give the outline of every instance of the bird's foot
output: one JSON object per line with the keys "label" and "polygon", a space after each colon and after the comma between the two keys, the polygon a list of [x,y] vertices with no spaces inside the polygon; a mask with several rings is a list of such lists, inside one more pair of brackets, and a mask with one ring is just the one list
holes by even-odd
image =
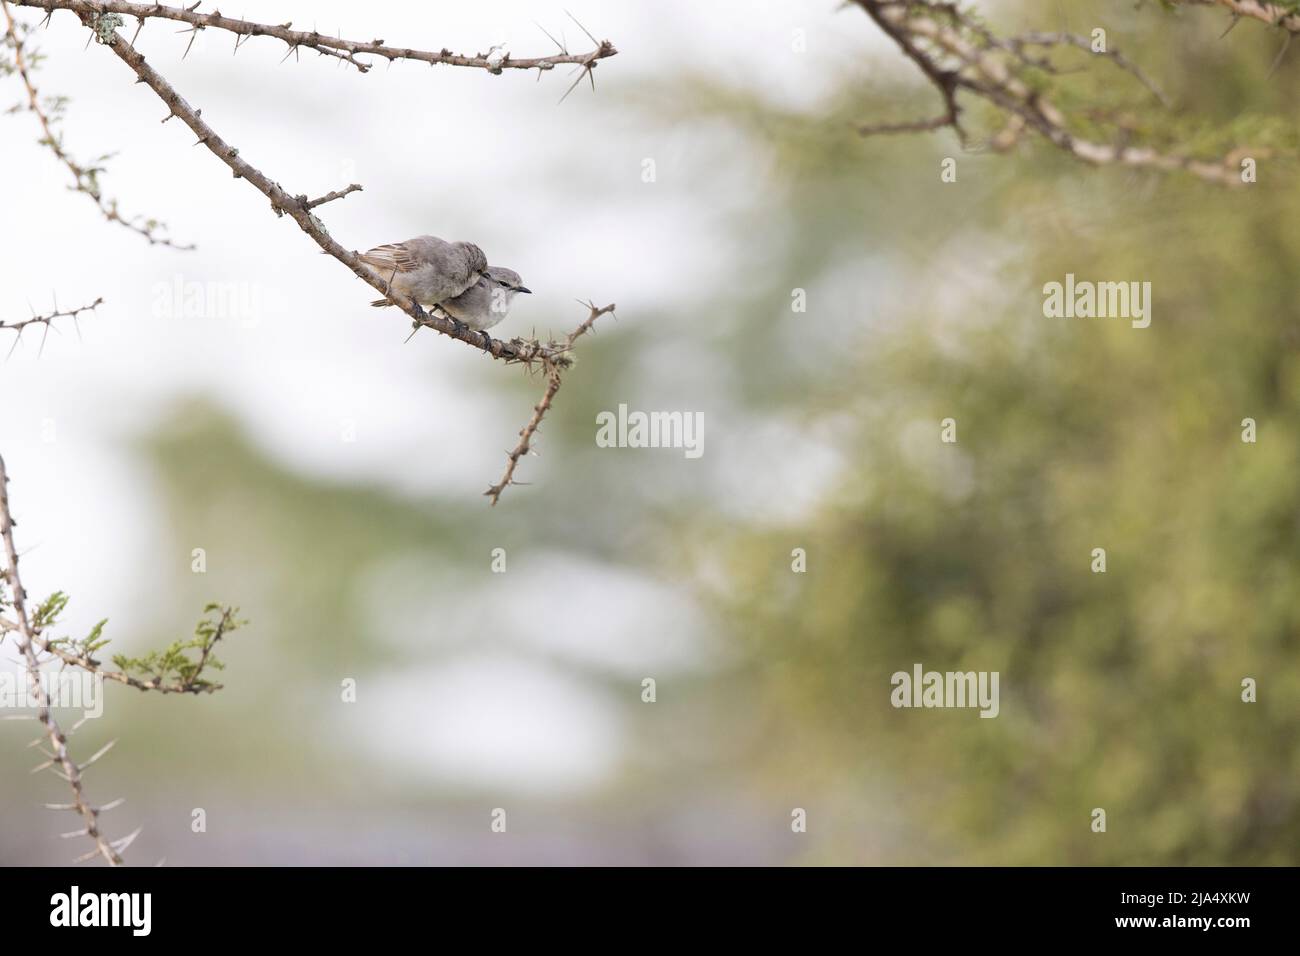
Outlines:
{"label": "bird's foot", "polygon": [[484,349],[491,352],[493,339],[487,331],[483,330],[479,330],[479,334],[482,336]]}
{"label": "bird's foot", "polygon": [[428,319],[428,314],[416,300],[412,299],[411,298],[410,303],[413,310],[416,314],[421,322]]}

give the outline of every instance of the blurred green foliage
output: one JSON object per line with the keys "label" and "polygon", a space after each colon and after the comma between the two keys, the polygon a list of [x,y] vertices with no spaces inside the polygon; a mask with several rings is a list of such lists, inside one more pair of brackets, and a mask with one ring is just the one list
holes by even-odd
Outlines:
{"label": "blurred green foliage", "polygon": [[[837,307],[859,312],[859,329],[835,333],[835,358],[796,383],[770,367],[754,377],[803,389],[806,421],[835,420],[846,467],[840,490],[805,521],[773,528],[708,527],[700,541],[730,534],[732,584],[713,597],[732,621],[785,728],[783,774],[808,765],[811,740],[820,775],[866,793],[878,777],[906,807],[905,838],[886,855],[889,862],[1040,864],[1296,864],[1300,838],[1300,331],[1294,301],[1300,237],[1291,226],[1300,210],[1287,164],[1262,162],[1260,184],[1229,192],[1183,177],[1158,178],[1080,165],[1031,140],[1012,157],[962,156],[950,136],[855,142],[822,118],[722,96],[698,107],[733,116],[752,149],[768,156],[778,210],[767,214],[800,238],[785,267],[769,271],[755,297],[780,303],[794,286],[809,287],[809,314],[790,317],[810,340]],[[1259,85],[1262,40],[1244,24],[1222,42],[1207,35],[1226,23],[1148,10],[1110,38],[1140,63],[1153,54],[1190,127],[1235,114],[1223,134],[1295,128],[1294,67]],[[1001,672],[1002,716],[981,721],[973,711],[893,710],[888,699],[890,674],[920,661],[927,669]],[[1045,319],[1041,288],[1070,272],[1082,279],[1152,282],[1155,320],[1143,331],[1120,319]],[[855,84],[829,106],[830,116],[866,121],[906,112]],[[839,258],[865,254],[890,258],[892,283],[832,286]],[[828,832],[809,859],[845,862],[847,850]],[[939,184],[942,157],[958,156],[958,183]],[[939,421],[956,418],[958,443],[941,444]],[[792,575],[789,552],[806,548],[809,571]],[[1108,833],[1090,832],[1090,811],[1107,810]],[[1243,704],[1241,681],[1259,681],[1259,702]],[[1242,442],[1242,419],[1258,421],[1258,443]],[[1091,550],[1107,551],[1107,572],[1091,572]],[[1213,83],[1196,65],[1214,47]]]}

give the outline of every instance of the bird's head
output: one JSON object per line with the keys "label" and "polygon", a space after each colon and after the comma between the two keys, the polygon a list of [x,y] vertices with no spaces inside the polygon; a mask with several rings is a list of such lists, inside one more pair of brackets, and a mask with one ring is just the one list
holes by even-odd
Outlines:
{"label": "bird's head", "polygon": [[513,270],[505,267],[491,266],[483,272],[483,278],[490,290],[503,289],[512,294],[523,293],[531,294],[531,290],[523,285],[520,275]]}
{"label": "bird's head", "polygon": [[518,273],[508,268],[495,266],[487,267],[479,281],[480,285],[485,286],[491,298],[490,308],[503,316],[508,311],[511,300],[519,293],[531,293],[531,290],[524,286]]}

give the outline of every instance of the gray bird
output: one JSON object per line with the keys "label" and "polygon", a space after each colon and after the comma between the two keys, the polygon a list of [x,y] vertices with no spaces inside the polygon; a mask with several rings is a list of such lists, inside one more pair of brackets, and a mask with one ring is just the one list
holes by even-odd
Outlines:
{"label": "gray bird", "polygon": [[[359,257],[398,297],[412,299],[421,306],[433,306],[460,295],[478,281],[488,268],[485,255],[478,246],[467,242],[449,242],[430,235],[423,235],[401,242],[374,247]],[[393,305],[387,298],[371,302],[374,307]]]}
{"label": "gray bird", "polygon": [[474,330],[481,332],[494,326],[506,317],[512,300],[519,293],[531,294],[531,290],[522,285],[522,280],[518,273],[506,267],[489,266],[479,280],[458,296],[438,303],[442,309],[454,319]]}

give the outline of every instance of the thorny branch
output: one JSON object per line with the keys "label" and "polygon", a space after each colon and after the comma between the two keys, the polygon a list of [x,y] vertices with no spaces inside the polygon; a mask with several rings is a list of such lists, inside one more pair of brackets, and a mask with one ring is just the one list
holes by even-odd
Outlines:
{"label": "thorny branch", "polygon": [[618,52],[609,41],[599,41],[594,49],[582,54],[562,53],[540,58],[513,58],[507,53],[498,57],[492,54],[458,55],[444,48],[436,52],[384,45],[384,40],[354,41],[312,31],[293,31],[291,22],[279,25],[268,25],[224,16],[218,11],[210,14],[197,12],[198,2],[187,8],[112,0],[14,0],[20,5],[40,8],[49,12],[57,9],[70,10],[84,17],[88,14],[114,14],[136,18],[138,31],[147,19],[164,19],[190,24],[192,35],[210,27],[236,35],[236,50],[248,37],[261,36],[272,37],[286,44],[289,54],[304,48],[348,63],[364,73],[374,65],[356,58],[359,54],[389,61],[404,60],[483,69],[496,75],[510,69],[547,71],[561,65],[578,65],[589,73],[599,60],[614,55]]}
{"label": "thorny branch", "polygon": [[[1067,116],[1050,101],[1032,77],[1034,71],[1049,74],[1060,72],[1047,55],[1058,47],[1075,47],[1092,53],[1090,41],[1073,33],[1032,32],[1004,39],[995,35],[971,13],[949,0],[851,0],[875,22],[921,70],[941,96],[945,111],[936,118],[860,126],[861,135],[932,131],[951,127],[965,148],[969,139],[960,119],[962,111],[957,95],[965,93],[991,104],[1005,117],[1006,125],[988,144],[1000,152],[1011,148],[1026,130],[1033,130],[1061,150],[1093,165],[1114,164],[1165,171],[1182,170],[1211,183],[1234,186],[1242,183],[1235,152],[1219,160],[1210,160],[1129,144],[1130,131],[1116,124],[1114,142],[1094,142],[1073,132]],[[1251,0],[1182,0],[1228,7],[1236,17],[1247,16],[1273,23],[1293,33],[1300,30],[1300,17],[1292,10]],[[1166,106],[1166,98],[1139,67],[1116,50],[1097,53],[1133,77]],[[1043,48],[1043,55],[1031,54],[1030,48]]]}
{"label": "thorny branch", "polygon": [[1233,23],[1242,18],[1252,19],[1278,27],[1292,34],[1300,33],[1300,14],[1293,3],[1267,3],[1260,0],[1170,0],[1174,4],[1189,5],[1218,6],[1228,9],[1233,15]]}
{"label": "thorny branch", "polygon": [[[230,168],[235,178],[247,181],[270,201],[273,212],[278,216],[288,215],[322,250],[344,264],[356,275],[403,310],[415,323],[427,326],[505,361],[529,364],[538,361],[568,364],[568,358],[537,342],[517,339],[507,342],[482,336],[440,314],[427,312],[412,300],[403,300],[390,296],[387,284],[361,262],[356,251],[346,249],[330,236],[323,223],[311,211],[311,202],[303,195],[293,195],[241,156],[239,150],[228,143],[202,118],[200,109],[193,108],[162,75],[146,62],[146,58],[113,29],[98,32],[104,44],[137,74],[138,80],[148,86],[169,108],[168,118],[177,117],[198,137],[198,142]],[[82,17],[87,28],[97,29],[97,13],[84,13]]]}
{"label": "thorny branch", "polygon": [[6,0],[0,0],[6,22],[6,41],[13,51],[15,69],[25,87],[27,95],[27,109],[36,116],[44,135],[40,140],[74,176],[73,190],[88,195],[108,221],[120,224],[144,237],[152,245],[157,244],[190,251],[195,246],[181,243],[157,234],[160,230],[166,230],[165,224],[147,218],[140,222],[141,217],[126,218],[120,213],[116,199],[104,199],[97,177],[102,170],[98,164],[84,165],[72,158],[63,147],[61,137],[54,128],[54,121],[44,106],[33,81],[24,43]]}
{"label": "thorny branch", "polygon": [[[546,388],[531,417],[519,433],[521,439],[508,454],[508,462],[501,480],[483,493],[490,498],[491,505],[495,506],[505,488],[512,484],[521,484],[512,479],[520,458],[529,453],[532,439],[562,385],[561,367],[552,362],[546,362],[544,366],[547,382]],[[565,341],[558,351],[564,353],[571,351],[577,338],[591,330],[596,320],[601,316],[608,313],[612,314],[617,306],[612,304],[597,308],[593,303],[585,303],[590,310],[589,316],[567,336]]]}
{"label": "thorny branch", "polygon": [[37,704],[37,719],[41,724],[50,749],[42,750],[48,761],[36,769],[52,769],[70,785],[73,799],[69,805],[55,805],[61,809],[75,810],[85,824],[84,829],[70,835],[84,835],[92,839],[96,847],[86,858],[100,855],[110,865],[117,866],[123,863],[120,853],[136,838],[138,830],[119,840],[109,840],[100,830],[98,816],[108,805],[96,807],[87,801],[80,772],[105,752],[106,747],[80,766],[72,760],[67,746],[68,738],[55,719],[50,701],[40,680],[40,664],[34,644],[35,636],[26,608],[26,595],[19,576],[17,553],[12,533],[13,524],[8,499],[8,477],[0,457],[0,532],[7,562],[3,575],[9,586],[16,624],[11,626],[19,635],[19,650],[23,656],[30,688]]}
{"label": "thorny branch", "polygon": [[[189,23],[192,33],[211,27],[236,33],[236,47],[249,36],[270,36],[285,42],[293,53],[303,47],[343,59],[365,72],[370,65],[356,59],[357,54],[484,68],[496,74],[507,68],[548,70],[559,64],[575,64],[580,75],[564,96],[593,71],[599,60],[618,53],[609,41],[594,41],[597,47],[587,54],[571,54],[559,40],[560,54],[537,59],[515,59],[495,47],[489,54],[466,58],[443,50],[437,53],[385,46],[380,40],[364,43],[291,30],[291,24],[272,26],[196,12],[199,4],[184,8],[103,0],[13,0],[16,4],[46,10],[48,21],[56,10],[74,11],[99,44],[109,47],[169,109],[162,122],[178,117],[207,149],[231,170],[235,178],[246,180],[269,200],[273,211],[279,218],[288,215],[318,246],[410,316],[416,328],[426,326],[509,363],[542,364],[549,381],[557,384],[560,372],[572,364],[571,345],[586,328],[575,331],[563,346],[531,339],[498,340],[455,322],[439,309],[427,311],[414,301],[393,296],[385,282],[361,262],[358,252],[342,247],[311,210],[363,188],[356,183],[313,200],[302,194],[292,194],[240,156],[239,150],[225,141],[146,59],[117,29],[124,25],[123,15],[137,18],[136,36],[151,17]],[[517,454],[505,479],[491,496],[494,504],[510,480]],[[537,414],[522,433],[525,445],[541,420]],[[542,414],[555,392],[549,387]]]}
{"label": "thorny branch", "polygon": [[[146,62],[146,58],[116,32],[112,22],[102,17],[101,9],[115,5],[94,3],[83,0],[63,0],[52,4],[53,8],[75,10],[100,43],[108,47],[167,105],[169,111],[163,122],[176,116],[196,134],[199,142],[231,169],[235,178],[243,178],[267,197],[276,216],[287,215],[327,253],[345,265],[356,275],[383,295],[389,296],[385,283],[361,263],[357,252],[348,250],[335,241],[311,210],[325,202],[361,188],[356,184],[317,200],[310,200],[304,195],[293,195],[241,157],[238,149],[227,143],[171,85],[165,78]],[[490,354],[493,358],[528,364],[539,361],[567,365],[569,359],[536,341],[515,339],[508,342],[483,337],[439,314],[425,312],[416,302],[393,300],[417,324],[427,326]],[[42,6],[48,10],[51,5],[30,0],[14,0],[21,5]],[[141,6],[141,11],[155,9]]]}
{"label": "thorny branch", "polygon": [[[84,772],[114,746],[114,740],[80,763],[71,758],[67,739],[82,725],[80,721],[64,732],[53,715],[54,702],[42,680],[42,664],[58,661],[63,668],[73,667],[104,680],[111,680],[145,691],[164,693],[212,693],[222,686],[202,678],[206,668],[223,666],[212,654],[217,642],[244,623],[236,619],[237,609],[211,604],[204,610],[216,620],[201,619],[192,640],[176,642],[166,649],[135,660],[120,654],[113,659],[122,670],[108,671],[92,655],[109,642],[100,636],[104,622],[100,622],[85,639],[51,638],[46,635],[67,603],[67,595],[57,592],[29,611],[28,596],[19,577],[19,560],[12,532],[14,525],[8,497],[8,478],[3,461],[0,457],[0,534],[6,563],[0,570],[0,584],[8,585],[8,598],[0,586],[0,604],[12,609],[13,618],[0,615],[0,639],[16,633],[32,698],[45,735],[33,742],[47,759],[32,771],[51,770],[72,788],[72,803],[45,805],[52,810],[74,810],[84,821],[84,828],[62,835],[66,837],[89,836],[96,847],[75,862],[82,862],[98,855],[111,865],[122,865],[121,854],[141,831],[113,841],[104,836],[98,824],[99,814],[120,804],[121,800],[98,806],[90,804],[84,792]],[[198,650],[197,660],[187,656],[189,650]],[[142,672],[146,677],[132,676],[131,670]]]}
{"label": "thorny branch", "polygon": [[961,109],[956,100],[957,88],[957,74],[951,70],[942,68],[922,50],[916,41],[902,25],[882,11],[882,4],[860,0],[859,4],[876,23],[920,69],[939,91],[943,100],[944,112],[939,117],[906,123],[860,128],[862,134],[927,131],[951,126],[964,147],[966,143],[966,134],[960,122]]}
{"label": "thorny branch", "polygon": [[72,310],[59,310],[56,301],[54,311],[38,314],[34,313],[29,319],[6,323],[0,321],[0,331],[10,331],[15,333],[14,342],[10,349],[10,355],[16,348],[24,332],[29,326],[40,325],[44,327],[40,349],[43,353],[45,341],[49,331],[53,326],[54,321],[60,318],[71,318],[75,325],[81,313],[93,311],[104,302],[101,296],[91,303]]}

